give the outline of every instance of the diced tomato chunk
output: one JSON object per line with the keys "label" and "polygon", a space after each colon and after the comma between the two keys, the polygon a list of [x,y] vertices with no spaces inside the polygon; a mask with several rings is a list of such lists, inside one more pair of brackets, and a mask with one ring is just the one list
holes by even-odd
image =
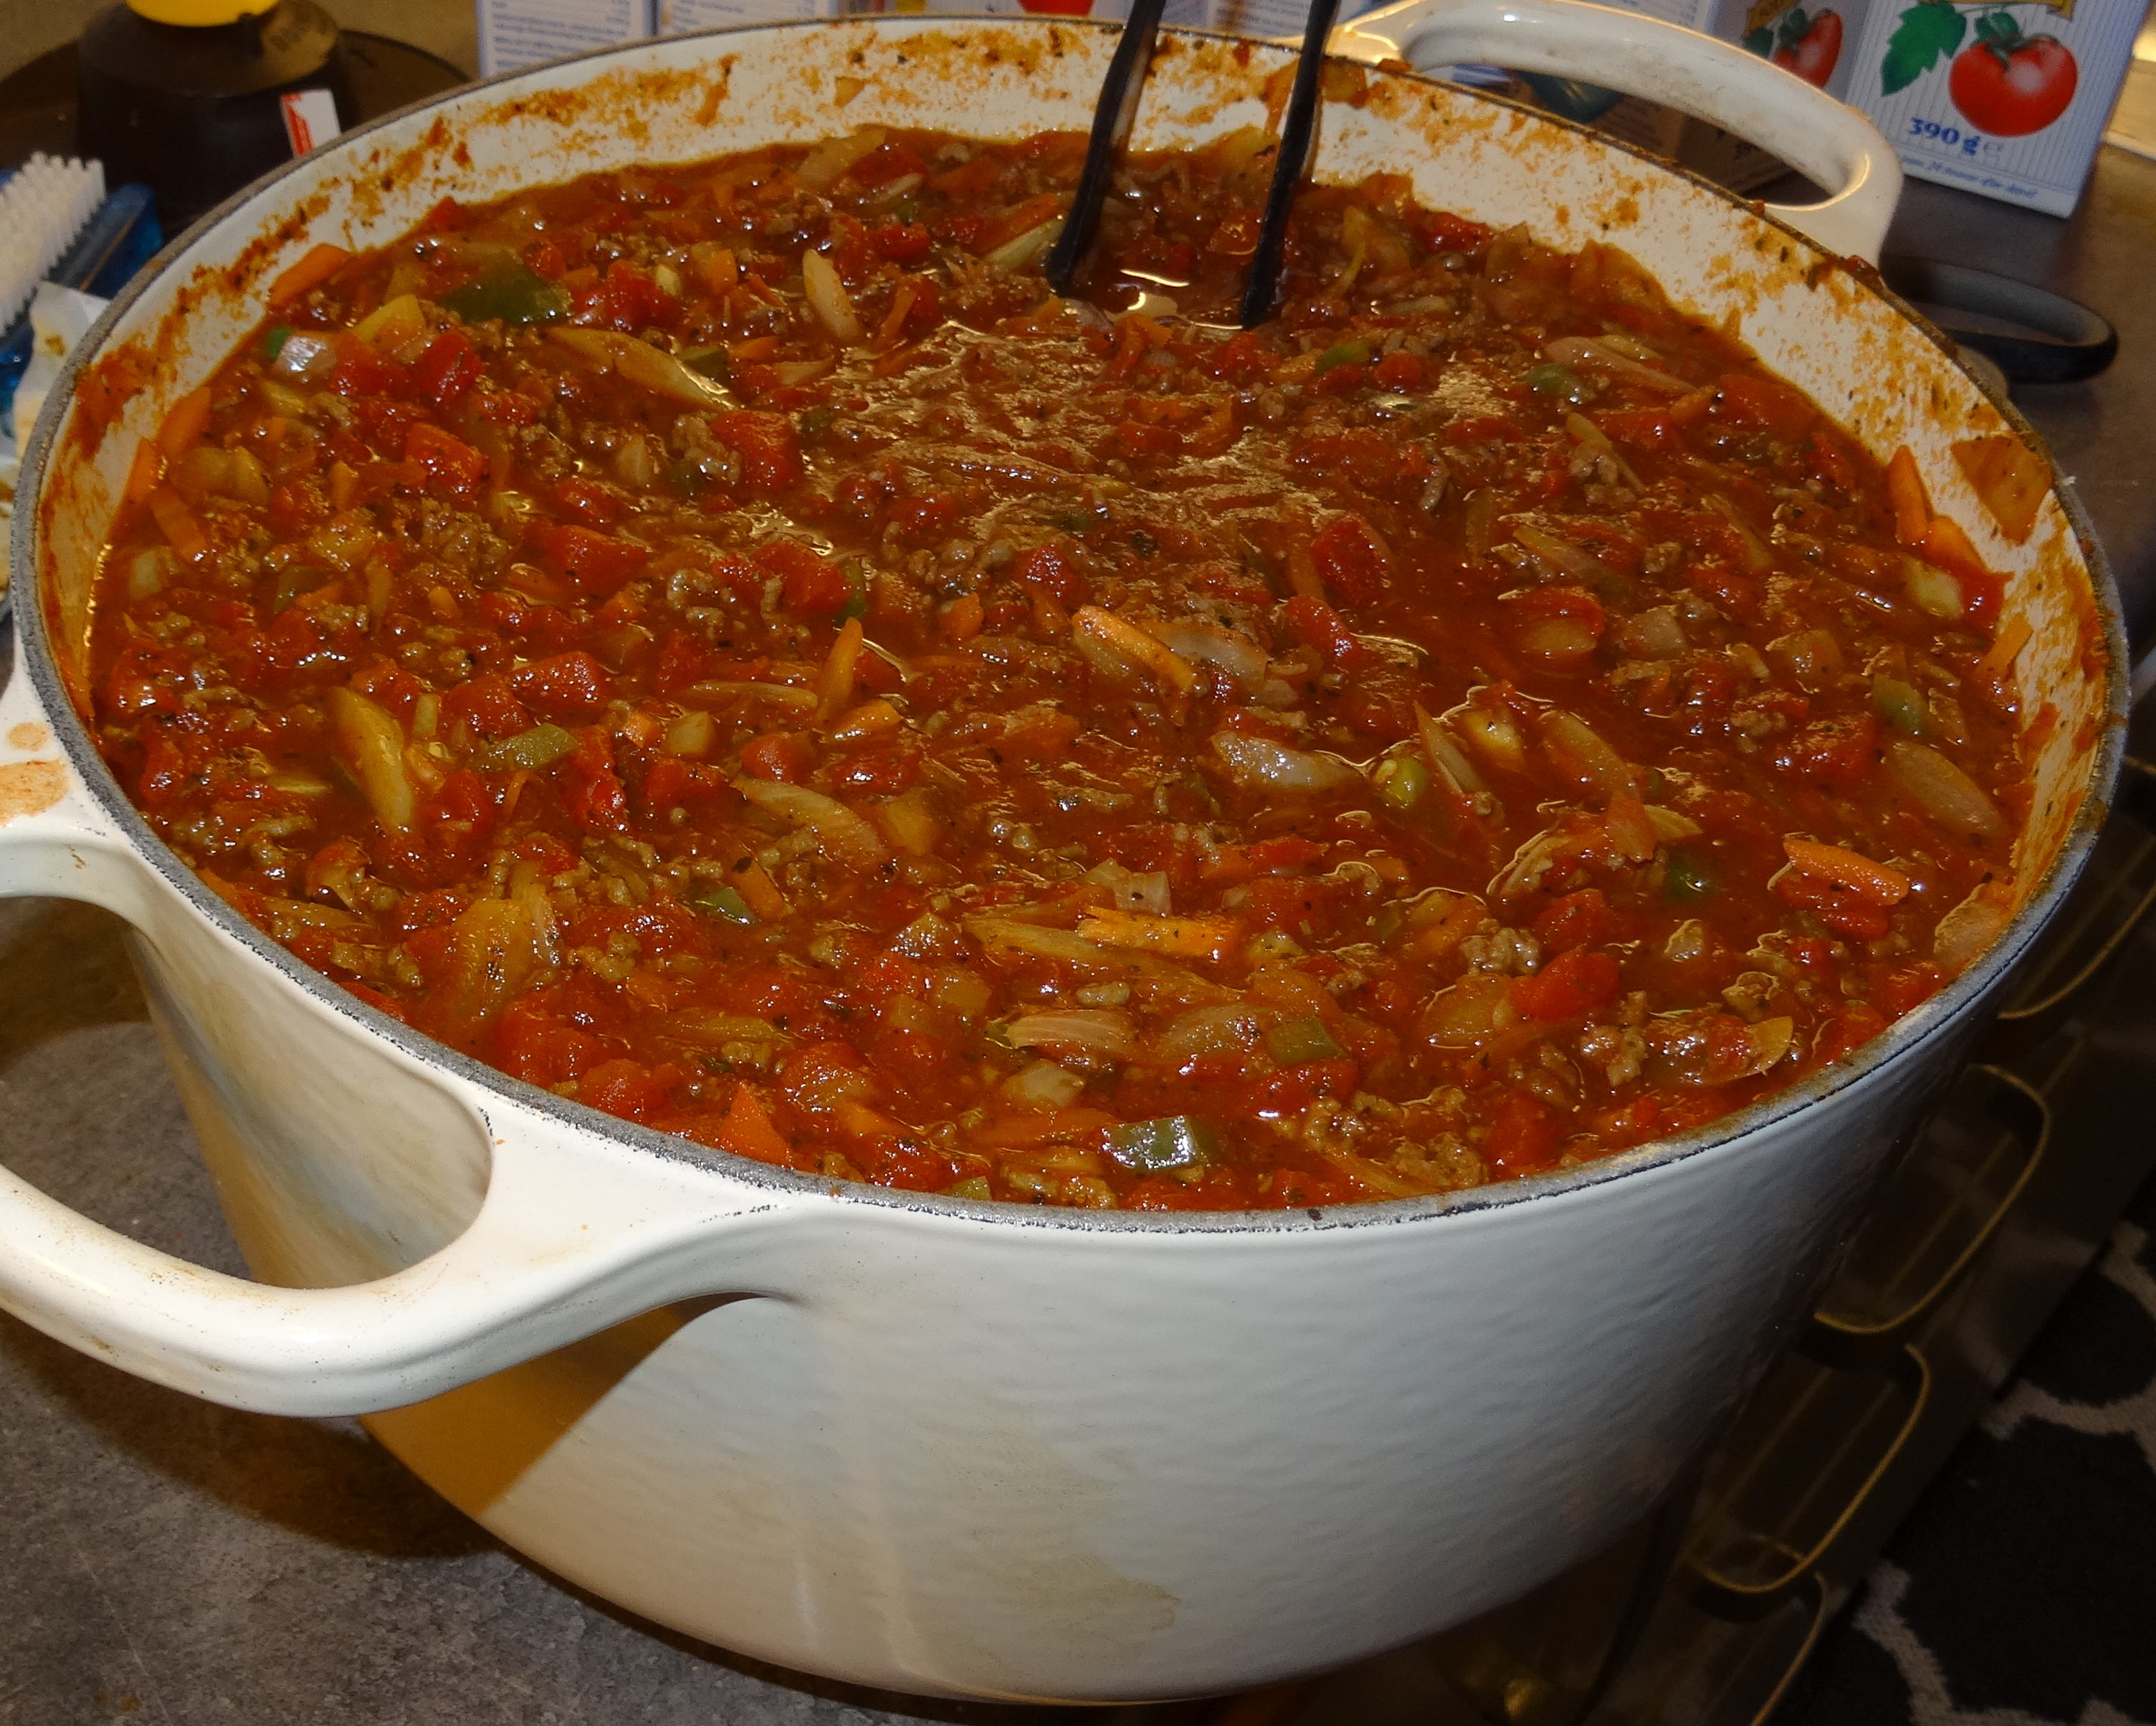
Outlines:
{"label": "diced tomato chunk", "polygon": [[578,650],[533,661],[519,668],[509,679],[510,687],[527,706],[550,719],[579,720],[591,717],[606,706],[611,681],[603,669],[591,654]]}
{"label": "diced tomato chunk", "polygon": [[1290,628],[1302,643],[1317,649],[1332,665],[1347,670],[1360,670],[1368,661],[1368,651],[1337,611],[1322,599],[1300,594],[1286,601],[1283,609]]}
{"label": "diced tomato chunk", "polygon": [[420,393],[438,408],[446,408],[456,403],[483,373],[484,367],[468,336],[460,329],[445,329],[436,336],[412,367],[413,382]]}
{"label": "diced tomato chunk", "polygon": [[649,549],[634,541],[603,534],[578,525],[559,525],[541,530],[540,541],[548,558],[580,591],[604,598],[640,574],[650,555]]}
{"label": "diced tomato chunk", "polygon": [[1390,554],[1368,525],[1351,513],[1335,516],[1311,542],[1310,553],[1329,590],[1353,605],[1375,603],[1383,592],[1391,564]]}
{"label": "diced tomato chunk", "polygon": [[1486,1133],[1481,1146],[1482,1159],[1492,1174],[1502,1178],[1517,1178],[1548,1167],[1557,1160],[1564,1134],[1562,1119],[1548,1105],[1525,1090],[1513,1089],[1500,1093],[1486,1109]]}
{"label": "diced tomato chunk", "polygon": [[742,747],[742,770],[752,778],[773,782],[800,783],[814,768],[816,760],[814,747],[803,735],[793,732],[773,732],[757,737]]}
{"label": "diced tomato chunk", "polygon": [[1843,1057],[1885,1030],[1888,1022],[1878,1009],[1866,1002],[1851,1002],[1829,1016],[1820,1026],[1814,1038],[1814,1059],[1822,1066]]}
{"label": "diced tomato chunk", "polygon": [[404,460],[418,463],[429,476],[429,490],[446,498],[462,502],[474,501],[487,467],[486,459],[479,450],[429,423],[413,424],[404,441]]}
{"label": "diced tomato chunk", "polygon": [[1616,920],[1601,889],[1590,887],[1565,895],[1548,906],[1534,917],[1531,929],[1547,950],[1558,952],[1607,941],[1613,932]]}
{"label": "diced tomato chunk", "polygon": [[1513,1009],[1526,1018],[1554,1020],[1584,1015],[1614,999],[1621,984],[1621,970],[1617,960],[1607,954],[1574,947],[1565,951],[1536,973],[1513,978],[1508,991]]}
{"label": "diced tomato chunk", "polygon": [[734,409],[711,414],[708,422],[712,435],[736,453],[740,460],[743,482],[752,491],[767,496],[783,493],[800,480],[803,470],[798,430],[793,420],[784,414],[752,409]]}
{"label": "diced tomato chunk", "polygon": [[601,727],[590,727],[583,733],[576,750],[565,761],[562,772],[563,801],[573,819],[588,832],[598,834],[626,831],[630,823],[626,795],[614,766],[613,739]]}
{"label": "diced tomato chunk", "polygon": [[1774,764],[1781,772],[1839,789],[1851,789],[1860,784],[1871,774],[1878,756],[1878,728],[1876,718],[1867,710],[1811,720],[1773,753]]}
{"label": "diced tomato chunk", "polygon": [[927,229],[921,223],[891,222],[871,231],[871,240],[878,254],[887,261],[901,265],[912,265],[927,255],[934,242]]}
{"label": "diced tomato chunk", "polygon": [[511,1001],[494,1022],[490,1033],[498,1061],[511,1076],[547,1088],[575,1079],[601,1060],[605,1046],[598,1038],[547,1011],[536,997],[522,996]]}
{"label": "diced tomato chunk", "polygon": [[648,1121],[666,1107],[672,1090],[681,1081],[681,1070],[670,1063],[652,1069],[627,1058],[606,1061],[586,1072],[579,1081],[578,1099],[602,1111],[633,1120]]}
{"label": "diced tomato chunk", "polygon": [[1818,419],[1817,408],[1799,391],[1769,378],[1749,372],[1732,372],[1723,375],[1712,412],[1736,424],[1756,427],[1785,442],[1803,437]]}
{"label": "diced tomato chunk", "polygon": [[755,553],[756,562],[767,571],[782,576],[784,604],[789,611],[814,615],[840,609],[851,597],[851,588],[840,566],[798,541],[771,541]]}

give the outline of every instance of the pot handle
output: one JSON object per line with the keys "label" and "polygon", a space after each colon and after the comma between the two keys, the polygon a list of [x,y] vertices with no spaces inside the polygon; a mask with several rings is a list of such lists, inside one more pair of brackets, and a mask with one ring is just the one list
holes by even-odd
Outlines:
{"label": "pot handle", "polygon": [[1715,124],[1766,149],[1830,192],[1825,202],[1811,206],[1767,205],[1767,210],[1832,253],[1876,263],[1900,194],[1903,172],[1892,146],[1865,116],[1794,74],[1729,43],[1632,11],[1572,0],[1403,0],[1341,25],[1330,41],[1331,52],[1365,61],[1403,60],[1421,70],[1477,62],[1586,80],[1640,96]]}
{"label": "pot handle", "polygon": [[[459,1236],[424,1261],[382,1279],[341,1287],[290,1288],[257,1283],[195,1266],[98,1225],[0,1167],[0,1306],[51,1337],[146,1379],[234,1407],[294,1416],[352,1415],[414,1403],[567,1344],[668,1302],[712,1292],[771,1292],[742,1282],[761,1255],[743,1255],[745,1230],[759,1235],[801,1210],[793,1193],[713,1183],[711,1170],[659,1154],[629,1153],[598,1180],[574,1128],[430,1068],[413,1069],[476,1116],[492,1147],[492,1173],[477,1216]],[[57,747],[20,660],[0,703],[0,896],[51,896],[98,904],[146,930],[162,883],[116,830]]]}

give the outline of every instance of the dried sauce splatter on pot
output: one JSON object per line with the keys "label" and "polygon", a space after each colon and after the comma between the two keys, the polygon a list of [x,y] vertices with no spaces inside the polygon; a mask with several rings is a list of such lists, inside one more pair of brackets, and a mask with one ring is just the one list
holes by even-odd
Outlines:
{"label": "dried sauce splatter on pot", "polygon": [[96,635],[102,744],[158,832],[248,917],[360,996],[526,1081],[716,1147],[838,1179],[1053,1204],[1174,1209],[1318,1205],[1442,1191],[1596,1157],[1707,1122],[1836,1060],[1923,1000],[1997,932],[2022,795],[2006,674],[2025,631],[1902,453],[1887,470],[1732,342],[1676,314],[1632,259],[1599,245],[1568,254],[1416,206],[1399,177],[1306,192],[1296,211],[1281,318],[1252,333],[1227,330],[1271,157],[1258,132],[1132,165],[1082,304],[1050,296],[1037,274],[1083,144],[1067,134],[991,147],[936,134],[870,131],[684,167],[613,172],[430,220],[371,256],[320,248],[277,284],[261,331],[144,446],[112,547]]}

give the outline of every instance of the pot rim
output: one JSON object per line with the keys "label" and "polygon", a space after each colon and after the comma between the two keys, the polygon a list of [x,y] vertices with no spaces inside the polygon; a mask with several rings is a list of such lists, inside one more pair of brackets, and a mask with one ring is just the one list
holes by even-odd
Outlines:
{"label": "pot rim", "polygon": [[[22,456],[9,594],[33,602],[14,604],[19,659],[67,759],[133,851],[202,918],[281,974],[314,1002],[413,1061],[552,1121],[610,1153],[624,1149],[709,1169],[750,1187],[980,1223],[1107,1234],[1258,1235],[1442,1222],[1574,1195],[1718,1152],[1734,1154],[1805,1109],[1867,1082],[1891,1062],[1952,1030],[2020,963],[2071,889],[2108,815],[2125,749],[2128,660],[2116,584],[2085,507],[2032,426],[1987,378],[1963,362],[1953,342],[1866,267],[1832,255],[1794,227],[1696,172],[1563,117],[1420,72],[1357,65],[1370,76],[1409,80],[1574,133],[1732,204],[1851,275],[1949,359],[2024,440],[2042,452],[2056,496],[2081,548],[2107,651],[2105,733],[2093,748],[2073,822],[2036,885],[1993,946],[1934,996],[1820,1073],[1701,1127],[1588,1163],[1449,1193],[1286,1210],[1107,1211],[977,1199],[849,1182],[763,1164],[605,1113],[514,1077],[388,1016],[309,967],[230,907],[159,838],[117,784],[69,694],[51,646],[38,555],[44,481],[77,379],[129,310],[151,293],[200,239],[303,166],[411,117],[533,75],[631,58],[654,47],[650,39],[497,74],[405,105],[343,132],[326,146],[271,170],[203,213],[163,248],[114,299],[64,361]],[[735,25],[656,41],[701,41],[827,28],[1120,30],[1112,20],[1044,16],[957,18],[895,13]],[[1230,33],[1176,28],[1163,35],[1235,40]],[[1260,42],[1286,59],[1291,49]]]}

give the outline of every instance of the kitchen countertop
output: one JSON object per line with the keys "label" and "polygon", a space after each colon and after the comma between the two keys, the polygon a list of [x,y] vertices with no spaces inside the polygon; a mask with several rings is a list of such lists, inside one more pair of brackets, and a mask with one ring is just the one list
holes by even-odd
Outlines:
{"label": "kitchen countertop", "polygon": [[[408,1475],[353,1422],[284,1420],[214,1407],[120,1374],[0,1316],[0,1726],[73,1726],[133,1718],[181,1726],[680,1726],[680,1723],[1069,1722],[1073,1713],[875,1696],[756,1665],[644,1622],[576,1591],[507,1551]],[[0,907],[0,1163],[100,1221],[199,1263],[240,1272],[111,917],[80,907],[26,900]],[[1888,249],[2011,271],[2087,301],[2125,328],[2118,363],[2092,383],[2025,390],[2019,399],[2076,482],[2123,582],[2138,636],[2156,618],[2156,506],[2145,429],[2156,403],[2156,316],[2146,284],[2156,219],[2156,162],[2107,147],[2080,212],[2065,223],[1930,185],[1912,183]],[[469,64],[469,8],[338,4],[344,23],[412,39]],[[0,0],[0,39],[9,59],[62,41],[93,7]],[[1211,1710],[1080,1710],[1077,1719],[1161,1726]],[[443,39],[450,13],[466,25],[465,51]]]}

